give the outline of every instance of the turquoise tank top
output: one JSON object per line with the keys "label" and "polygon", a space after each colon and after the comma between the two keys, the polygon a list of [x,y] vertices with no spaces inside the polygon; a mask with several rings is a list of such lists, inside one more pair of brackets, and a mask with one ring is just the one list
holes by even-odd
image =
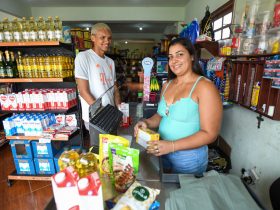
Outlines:
{"label": "turquoise tank top", "polygon": [[162,95],[162,97],[159,103],[157,112],[162,118],[159,127],[158,131],[161,139],[174,141],[175,140],[189,136],[199,131],[200,129],[200,124],[198,104],[191,98],[193,92],[199,80],[204,76],[200,76],[196,81],[193,86],[188,97],[182,98],[169,106],[168,107],[164,96],[165,92],[172,80],[168,83]]}

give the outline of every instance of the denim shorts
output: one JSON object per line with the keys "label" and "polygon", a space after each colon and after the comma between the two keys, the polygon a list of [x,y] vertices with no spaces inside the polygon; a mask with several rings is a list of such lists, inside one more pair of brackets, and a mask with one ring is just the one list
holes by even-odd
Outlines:
{"label": "denim shorts", "polygon": [[201,147],[196,149],[188,150],[176,151],[176,152],[161,156],[164,169],[170,171],[170,169],[172,173],[179,173],[188,174],[201,175],[206,171],[208,162],[208,146],[203,146]]}

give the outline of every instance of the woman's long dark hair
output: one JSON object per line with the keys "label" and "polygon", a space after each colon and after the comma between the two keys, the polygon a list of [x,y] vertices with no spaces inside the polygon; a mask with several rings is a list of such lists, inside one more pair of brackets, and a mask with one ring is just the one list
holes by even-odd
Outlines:
{"label": "woman's long dark hair", "polygon": [[[198,61],[197,55],[194,47],[190,40],[187,38],[177,38],[173,40],[172,39],[168,47],[169,50],[170,48],[170,47],[174,45],[179,44],[185,47],[185,48],[193,58],[192,67],[192,71],[197,74],[203,76],[204,76],[202,69]],[[170,68],[169,64],[168,66],[168,80],[169,80],[173,79],[177,77],[172,71]]]}

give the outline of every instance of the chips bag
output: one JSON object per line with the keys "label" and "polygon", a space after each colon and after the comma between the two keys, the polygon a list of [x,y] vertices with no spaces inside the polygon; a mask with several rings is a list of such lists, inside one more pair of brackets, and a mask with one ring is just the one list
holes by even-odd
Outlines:
{"label": "chips bag", "polygon": [[100,173],[103,174],[110,174],[109,156],[108,151],[109,147],[109,143],[114,143],[122,145],[128,148],[129,142],[130,141],[122,137],[108,134],[99,134],[99,154],[100,160],[99,158]]}

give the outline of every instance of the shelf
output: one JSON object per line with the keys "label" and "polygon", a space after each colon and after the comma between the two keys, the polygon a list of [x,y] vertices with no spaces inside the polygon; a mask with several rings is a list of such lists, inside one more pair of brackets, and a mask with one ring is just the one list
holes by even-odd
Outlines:
{"label": "shelf", "polygon": [[15,170],[14,172],[9,175],[8,176],[8,180],[30,180],[45,181],[51,181],[51,176],[53,175],[25,175],[17,174]]}
{"label": "shelf", "polygon": [[60,45],[60,42],[58,41],[33,41],[29,42],[4,42],[0,43],[0,47],[15,47],[32,46],[56,46]]}
{"label": "shelf", "polygon": [[65,113],[70,113],[76,110],[77,108],[77,106],[74,106],[70,108],[66,110],[67,109],[63,110],[56,109],[48,110],[13,110],[9,111],[5,110],[0,110],[0,113],[4,113],[0,115],[1,118],[1,115],[5,115],[9,113],[62,113],[60,114]]}
{"label": "shelf", "polygon": [[62,82],[71,80],[73,78],[3,78],[5,79],[0,79],[0,83],[22,83],[39,82],[39,83],[46,82]]}
{"label": "shelf", "polygon": [[219,46],[218,42],[214,41],[203,41],[199,42],[196,42],[194,45],[196,49],[199,48],[203,48],[210,52],[213,56],[219,56]]}
{"label": "shelf", "polygon": [[273,53],[259,54],[243,55],[220,55],[220,57],[233,58],[243,58],[241,57],[248,58],[252,58],[265,57],[269,57],[277,55],[280,55],[280,52],[276,53]]}

